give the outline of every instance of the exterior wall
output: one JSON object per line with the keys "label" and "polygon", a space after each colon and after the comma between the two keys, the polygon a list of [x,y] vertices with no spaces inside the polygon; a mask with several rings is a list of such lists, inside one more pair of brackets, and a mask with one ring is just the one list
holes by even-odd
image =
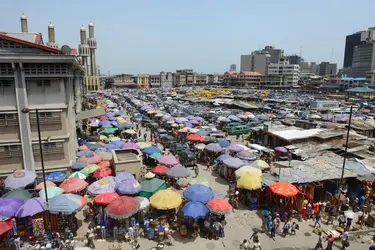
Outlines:
{"label": "exterior wall", "polygon": [[363,44],[354,47],[353,52],[352,73],[351,77],[365,77],[367,73],[368,72],[372,70],[374,53],[374,44]]}
{"label": "exterior wall", "polygon": [[249,55],[241,55],[240,70],[241,71],[252,71],[251,66],[251,60],[252,62],[251,57],[253,56]]}
{"label": "exterior wall", "polygon": [[150,75],[149,78],[150,78],[149,81],[150,87],[160,87],[161,85],[161,75]]}
{"label": "exterior wall", "polygon": [[268,67],[268,75],[284,76],[282,77],[284,77],[287,84],[293,85],[297,85],[299,80],[299,65],[298,65],[280,63],[278,64],[270,64]]}
{"label": "exterior wall", "polygon": [[172,88],[173,86],[174,77],[172,73],[170,72],[165,72],[167,73],[161,72],[160,75],[160,87],[165,88]]}

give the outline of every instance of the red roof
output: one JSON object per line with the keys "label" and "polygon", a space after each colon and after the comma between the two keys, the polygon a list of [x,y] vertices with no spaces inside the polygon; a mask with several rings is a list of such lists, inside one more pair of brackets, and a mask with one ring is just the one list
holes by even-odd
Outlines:
{"label": "red roof", "polygon": [[263,75],[258,72],[245,71],[241,71],[240,73],[248,76],[261,76]]}
{"label": "red roof", "polygon": [[5,35],[4,36],[4,32],[0,33],[0,39],[6,40],[10,42],[13,42],[18,43],[23,45],[28,46],[35,48],[41,49],[52,53],[59,54],[62,52],[60,51],[62,50],[49,47],[32,42],[27,41],[15,38]]}
{"label": "red roof", "polygon": [[77,49],[71,49],[70,55],[78,55],[78,53]]}
{"label": "red roof", "polygon": [[228,71],[224,74],[235,75],[239,74],[239,72]]}

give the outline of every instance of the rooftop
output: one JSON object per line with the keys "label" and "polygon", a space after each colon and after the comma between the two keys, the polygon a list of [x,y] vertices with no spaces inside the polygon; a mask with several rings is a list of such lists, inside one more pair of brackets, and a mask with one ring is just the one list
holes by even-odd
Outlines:
{"label": "rooftop", "polygon": [[355,88],[347,89],[346,92],[363,93],[374,93],[375,91],[375,90],[367,87],[357,87]]}
{"label": "rooftop", "polygon": [[42,33],[33,33],[9,32],[0,32],[1,35],[7,36],[22,40],[29,42],[38,44],[43,45]]}

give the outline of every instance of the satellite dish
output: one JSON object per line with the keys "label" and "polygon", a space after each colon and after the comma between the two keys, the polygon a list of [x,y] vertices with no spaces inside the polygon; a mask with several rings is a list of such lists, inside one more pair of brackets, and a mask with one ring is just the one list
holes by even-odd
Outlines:
{"label": "satellite dish", "polygon": [[62,53],[66,55],[70,55],[71,51],[71,48],[67,45],[63,45],[61,48]]}

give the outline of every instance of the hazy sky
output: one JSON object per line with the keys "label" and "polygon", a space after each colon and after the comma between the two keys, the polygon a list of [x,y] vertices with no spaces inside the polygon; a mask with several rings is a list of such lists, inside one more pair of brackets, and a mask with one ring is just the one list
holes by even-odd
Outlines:
{"label": "hazy sky", "polygon": [[232,63],[240,64],[240,55],[270,45],[284,49],[287,54],[299,54],[302,47],[302,57],[309,61],[334,61],[341,69],[343,60],[345,36],[359,30],[375,26],[374,12],[375,8],[375,0],[317,0],[313,1],[299,0],[187,0],[106,0],[76,1],[14,0],[2,5],[0,11],[0,31],[20,32],[20,16],[23,12],[28,18],[29,32],[42,32],[47,43],[47,27],[50,21],[55,25],[56,39],[60,46],[67,44],[73,48],[78,48],[80,26],[89,24],[90,19],[95,25],[95,34],[98,46],[97,53],[97,63],[101,69],[101,73],[157,73],[161,71],[172,71],[183,68],[191,68],[195,71],[209,73],[226,71]]}

